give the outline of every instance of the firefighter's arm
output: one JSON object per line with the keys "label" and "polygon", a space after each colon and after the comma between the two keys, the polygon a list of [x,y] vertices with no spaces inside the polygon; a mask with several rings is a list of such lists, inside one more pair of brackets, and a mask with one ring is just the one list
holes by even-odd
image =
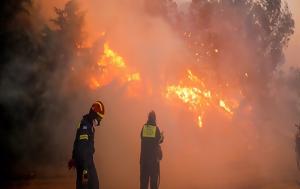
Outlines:
{"label": "firefighter's arm", "polygon": [[85,128],[87,129],[83,129],[79,136],[80,142],[84,143],[85,144],[83,148],[82,150],[81,148],[82,153],[83,167],[83,179],[87,180],[88,179],[89,171],[88,169],[93,160],[92,155],[92,153],[93,149],[89,149],[93,146],[89,144],[92,142],[93,142],[91,137],[91,132],[92,132],[91,128]]}
{"label": "firefighter's arm", "polygon": [[75,151],[77,147],[78,143],[78,139],[79,135],[78,128],[76,131],[75,139],[73,145],[72,155],[72,159],[75,159],[75,154],[76,152]]}
{"label": "firefighter's arm", "polygon": [[78,139],[78,130],[77,128],[75,138],[74,140],[72,153],[72,157],[69,161],[68,164],[68,168],[71,169],[75,167],[76,167],[75,158],[75,153],[76,153],[75,151],[77,147]]}
{"label": "firefighter's arm", "polygon": [[159,144],[163,143],[164,139],[163,133],[161,133],[159,128],[157,126],[156,133],[156,140],[158,141],[158,145]]}
{"label": "firefighter's arm", "polygon": [[164,139],[164,133],[162,131],[160,134],[160,141],[159,142],[160,144],[163,143]]}

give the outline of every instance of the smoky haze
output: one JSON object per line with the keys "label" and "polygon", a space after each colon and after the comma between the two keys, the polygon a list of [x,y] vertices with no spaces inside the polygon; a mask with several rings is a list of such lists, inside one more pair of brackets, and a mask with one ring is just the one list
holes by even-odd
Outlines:
{"label": "smoky haze", "polygon": [[[258,7],[249,9],[243,2],[235,4],[225,1],[221,4],[197,0],[184,3],[183,10],[172,1],[113,0],[87,1],[82,0],[77,2],[84,15],[83,36],[83,44],[90,51],[89,63],[84,63],[83,59],[73,55],[68,59],[69,65],[65,67],[58,65],[53,71],[42,96],[51,104],[50,110],[43,109],[42,115],[38,115],[37,125],[42,125],[42,131],[49,132],[50,150],[53,155],[47,157],[40,155],[40,159],[51,158],[62,171],[71,154],[72,146],[77,125],[81,118],[89,109],[94,100],[102,100],[107,111],[100,127],[96,129],[95,142],[96,153],[94,157],[100,181],[100,187],[113,189],[118,188],[139,188],[139,170],[140,132],[150,110],[156,111],[158,125],[165,135],[165,140],[162,145],[163,153],[160,187],[173,189],[182,188],[264,188],[275,186],[282,182],[290,182],[297,178],[294,149],[294,134],[296,129],[293,125],[299,120],[300,106],[300,93],[299,88],[300,76],[298,67],[285,71],[281,71],[285,61],[282,51],[288,44],[288,39],[293,33],[294,24],[287,11],[284,18],[275,16],[271,18],[283,19],[274,25],[282,25],[272,35],[268,35],[268,30],[261,26],[270,22],[253,23],[247,11],[262,17],[266,14]],[[186,105],[178,100],[173,101],[165,98],[166,86],[170,84],[178,84],[187,69],[191,69],[212,91],[237,101],[239,105],[233,109],[234,115],[230,117],[220,109],[212,107],[206,109],[202,128],[198,127],[195,114]],[[132,87],[131,83],[120,83],[116,77],[107,84],[91,90],[86,82],[96,64],[101,55],[104,42],[108,42],[109,46],[122,57],[130,69],[140,73],[140,80]],[[44,20],[55,17],[52,7],[64,5],[67,1],[37,2],[43,11]],[[43,161],[37,170],[50,170]],[[75,179],[75,173],[66,173]],[[284,11],[284,3],[280,6],[280,11]],[[54,92],[59,98],[51,98]],[[51,45],[55,46],[50,40],[49,47],[55,49]],[[279,11],[274,3],[274,10]],[[57,125],[54,130],[51,124]],[[266,43],[260,42],[266,38]],[[42,72],[39,76],[43,78]]]}

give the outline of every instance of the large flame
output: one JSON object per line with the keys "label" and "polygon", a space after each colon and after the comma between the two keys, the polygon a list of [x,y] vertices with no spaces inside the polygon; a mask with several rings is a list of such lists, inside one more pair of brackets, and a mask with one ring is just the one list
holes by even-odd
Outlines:
{"label": "large flame", "polygon": [[114,80],[116,80],[123,84],[126,83],[134,81],[139,81],[141,78],[139,72],[133,72],[129,69],[122,56],[121,56],[110,48],[108,43],[105,43],[104,46],[102,55],[97,63],[98,67],[98,72],[89,78],[89,87],[94,90],[100,87],[102,87],[110,83]]}
{"label": "large flame", "polygon": [[233,107],[225,103],[225,100],[221,99],[219,94],[215,93],[215,94],[210,90],[206,86],[202,80],[197,77],[197,76],[193,74],[191,70],[187,70],[187,76],[185,79],[180,81],[178,85],[168,85],[166,88],[166,98],[170,100],[178,99],[182,102],[187,105],[188,109],[192,112],[198,114],[198,126],[201,127],[203,126],[203,118],[208,107],[216,107],[220,108],[226,112],[230,116],[234,115]]}
{"label": "large flame", "polygon": [[[166,90],[162,92],[164,97],[172,102],[176,103],[176,100],[185,104],[189,111],[191,111],[197,118],[197,123],[199,127],[202,127],[205,120],[205,114],[209,108],[215,108],[220,110],[230,117],[234,116],[234,110],[238,105],[238,103],[234,103],[223,96],[221,92],[217,90],[213,90],[207,86],[204,81],[194,74],[189,68],[186,72],[186,75],[184,79],[178,81],[178,84],[172,84],[164,87],[158,86],[158,88],[162,88]],[[110,48],[107,42],[106,44],[105,42],[102,54],[97,63],[98,72],[89,78],[89,87],[93,90],[100,88],[110,83],[114,80],[117,80],[122,85],[126,84],[127,88],[128,94],[131,96],[137,96],[144,90],[144,94],[148,94],[146,90],[146,82],[142,85],[128,85],[135,81],[141,81],[141,76],[139,72],[133,72],[131,67],[129,68],[124,59],[124,58]],[[245,74],[246,78],[249,75]]]}

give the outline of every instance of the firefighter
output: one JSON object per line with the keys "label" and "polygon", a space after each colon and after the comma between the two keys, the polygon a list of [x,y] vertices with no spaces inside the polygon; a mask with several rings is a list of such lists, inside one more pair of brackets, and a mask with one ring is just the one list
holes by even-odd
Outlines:
{"label": "firefighter", "polygon": [[146,123],[144,125],[141,132],[141,142],[140,165],[140,189],[147,189],[150,181],[150,188],[153,189],[158,189],[160,176],[160,161],[162,158],[162,153],[160,145],[163,142],[164,138],[162,133],[161,133],[159,128],[156,123],[156,116],[154,111],[150,111],[148,115],[148,119]]}
{"label": "firefighter", "polygon": [[99,126],[102,119],[104,115],[104,104],[100,101],[96,101],[91,107],[88,114],[84,115],[77,129],[76,135],[73,147],[72,158],[68,164],[70,170],[73,167],[75,167],[77,172],[76,189],[88,188],[89,189],[99,189],[99,183],[97,174],[95,166],[93,159],[93,155],[95,151],[94,145],[94,141],[95,127]]}

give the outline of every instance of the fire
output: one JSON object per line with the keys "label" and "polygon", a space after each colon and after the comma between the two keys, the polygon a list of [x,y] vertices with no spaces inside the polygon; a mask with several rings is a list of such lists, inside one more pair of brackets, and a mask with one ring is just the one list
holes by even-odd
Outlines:
{"label": "fire", "polygon": [[227,112],[231,114],[233,114],[233,113],[229,107],[227,106],[223,100],[219,100],[219,106],[221,107]]}
{"label": "fire", "polygon": [[168,85],[166,88],[166,98],[170,100],[178,99],[182,102],[187,105],[188,109],[192,112],[198,115],[198,125],[200,128],[203,127],[203,115],[205,115],[206,110],[210,107],[219,107],[227,113],[232,116],[234,113],[230,106],[222,99],[220,99],[220,95],[216,93],[213,94],[213,92],[207,88],[203,81],[195,75],[193,74],[191,70],[187,70],[187,77],[185,80],[181,80],[178,85]]}
{"label": "fire", "polygon": [[126,67],[123,58],[116,53],[111,49],[109,47],[108,43],[105,43],[104,46],[104,53],[102,57],[98,63],[99,66],[108,66],[109,64],[113,65],[118,68],[124,68]]}
{"label": "fire", "polygon": [[105,43],[103,47],[104,47],[103,50],[102,55],[97,63],[98,68],[96,73],[90,77],[89,82],[89,87],[93,90],[106,85],[110,83],[114,80],[116,80],[120,82],[118,83],[124,84],[128,82],[139,81],[141,80],[141,75],[137,72],[132,73],[130,69],[128,67],[123,57],[121,56],[110,48],[108,43]]}
{"label": "fire", "polygon": [[132,73],[134,74],[129,74],[127,77],[128,82],[133,81],[139,81],[140,79],[140,74],[138,73]]}
{"label": "fire", "polygon": [[[238,103],[233,104],[233,101],[228,99],[222,95],[222,90],[210,89],[201,78],[196,75],[189,69],[186,72],[186,77],[178,82],[177,84],[171,84],[164,87],[163,96],[172,101],[178,101],[186,105],[186,106],[190,112],[197,116],[196,121],[199,127],[203,127],[206,113],[208,109],[215,108],[219,109],[230,117],[234,115],[234,108],[238,106]],[[103,47],[103,51],[97,63],[97,67],[96,72],[91,75],[89,79],[89,86],[93,91],[114,81],[118,81],[120,85],[125,85],[127,90],[127,94],[133,97],[138,96],[143,90],[145,94],[151,94],[151,91],[147,91],[147,83],[142,84],[142,83],[136,81],[141,81],[141,74],[132,70],[126,63],[123,57],[110,48],[109,44],[105,43]],[[230,84],[226,83],[226,88],[228,88]]]}
{"label": "fire", "polygon": [[100,87],[100,85],[96,78],[92,77],[90,81],[89,86],[91,89],[95,89],[99,87]]}
{"label": "fire", "polygon": [[203,126],[202,117],[200,116],[198,116],[198,126],[201,128]]}

